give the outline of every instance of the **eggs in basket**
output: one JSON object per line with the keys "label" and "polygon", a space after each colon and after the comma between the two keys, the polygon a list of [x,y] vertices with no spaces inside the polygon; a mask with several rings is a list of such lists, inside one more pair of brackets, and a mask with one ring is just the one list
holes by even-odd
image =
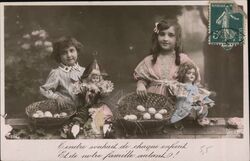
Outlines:
{"label": "eggs in basket", "polygon": [[[152,120],[150,119],[159,120],[163,120],[165,115],[168,113],[167,109],[162,108],[164,109],[156,110],[156,109],[152,107],[148,108],[143,107],[145,106],[139,105],[135,108],[137,109],[139,113],[142,117],[139,117],[143,120]],[[132,114],[128,115],[125,115],[124,118],[126,120],[134,121],[138,119],[138,117],[136,115]]]}
{"label": "eggs in basket", "polygon": [[62,118],[67,116],[69,115],[65,112],[51,114],[53,113],[50,111],[46,111],[44,112],[40,110],[37,110],[36,112],[32,114],[32,117],[35,118]]}

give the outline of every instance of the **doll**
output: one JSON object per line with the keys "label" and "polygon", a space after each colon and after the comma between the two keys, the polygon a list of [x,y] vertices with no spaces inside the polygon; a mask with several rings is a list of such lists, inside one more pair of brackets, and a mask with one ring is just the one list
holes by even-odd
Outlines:
{"label": "doll", "polygon": [[171,118],[171,123],[174,123],[179,121],[186,117],[186,116],[191,115],[196,119],[199,125],[204,126],[209,124],[209,120],[205,117],[208,115],[208,108],[212,107],[215,105],[213,100],[210,99],[209,96],[214,93],[207,90],[198,86],[197,83],[198,73],[197,69],[195,65],[191,63],[185,63],[180,65],[177,78],[178,82],[174,82],[170,85],[169,86],[170,91],[177,97],[176,108],[176,110]]}
{"label": "doll", "polygon": [[86,69],[83,74],[80,82],[75,84],[74,93],[80,96],[81,99],[84,105],[78,109],[76,116],[72,119],[78,122],[80,126],[84,124],[90,120],[91,128],[92,132],[95,134],[102,134],[105,138],[110,136],[112,124],[112,119],[113,115],[108,105],[103,102],[102,103],[102,98],[106,97],[113,89],[113,83],[110,81],[104,80],[103,77],[107,74],[101,71],[96,59],[86,68]]}

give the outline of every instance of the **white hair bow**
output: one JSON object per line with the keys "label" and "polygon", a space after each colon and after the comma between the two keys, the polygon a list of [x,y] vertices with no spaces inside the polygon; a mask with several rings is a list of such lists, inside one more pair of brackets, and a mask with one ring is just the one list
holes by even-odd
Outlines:
{"label": "white hair bow", "polygon": [[155,25],[155,29],[154,27],[153,31],[158,34],[159,33],[158,26],[159,22],[156,22]]}

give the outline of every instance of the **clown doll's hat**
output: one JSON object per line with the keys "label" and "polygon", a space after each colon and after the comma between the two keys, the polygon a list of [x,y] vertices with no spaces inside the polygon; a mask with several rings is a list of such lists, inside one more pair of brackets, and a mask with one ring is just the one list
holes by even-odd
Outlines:
{"label": "clown doll's hat", "polygon": [[88,77],[89,75],[94,74],[102,76],[108,76],[108,75],[104,69],[99,65],[101,64],[98,64],[97,59],[94,59],[93,62],[88,65],[85,70],[81,78],[82,79],[84,79]]}

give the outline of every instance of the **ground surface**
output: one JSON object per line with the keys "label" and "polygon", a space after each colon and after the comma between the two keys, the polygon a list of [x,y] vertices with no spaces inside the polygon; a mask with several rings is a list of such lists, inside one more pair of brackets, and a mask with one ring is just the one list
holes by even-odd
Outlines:
{"label": "ground surface", "polygon": [[[133,128],[129,130],[125,130],[120,126],[115,126],[114,138],[119,139],[156,139],[160,138],[171,139],[175,138],[176,139],[183,139],[208,138],[206,139],[213,138],[243,138],[243,129],[236,129],[227,127],[225,118],[209,118],[215,121],[212,124],[206,127],[202,127],[198,126],[194,121],[188,120],[183,123],[184,127],[183,129],[177,129],[172,125],[166,126],[162,129],[160,128],[155,131],[153,130],[142,130],[139,128]],[[24,118],[11,118],[6,120],[6,124],[10,125],[16,129],[18,134],[22,134],[23,139],[61,139],[60,132],[60,127],[56,128],[45,129],[41,128],[37,128],[38,131],[30,130],[30,124],[28,120]],[[101,135],[92,135],[90,136],[83,133],[78,136],[78,139],[86,139],[93,138],[100,139],[104,137]]]}

